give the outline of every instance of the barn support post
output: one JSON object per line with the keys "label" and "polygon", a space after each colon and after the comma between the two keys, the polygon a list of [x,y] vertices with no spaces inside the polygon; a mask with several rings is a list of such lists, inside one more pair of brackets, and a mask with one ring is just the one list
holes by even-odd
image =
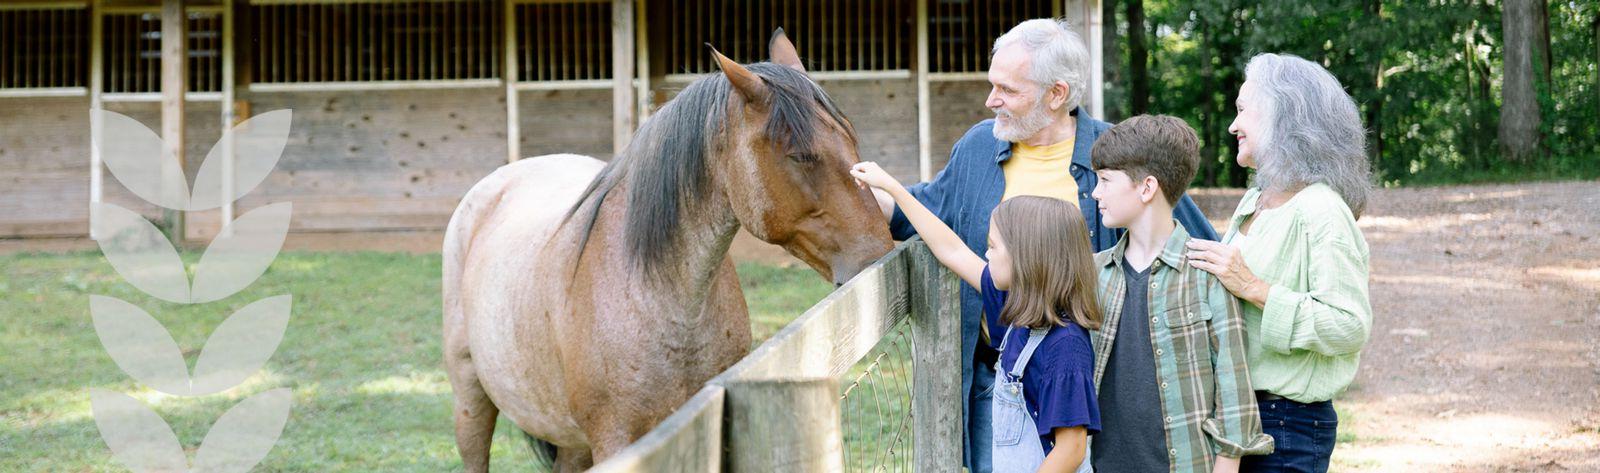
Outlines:
{"label": "barn support post", "polygon": [[[184,146],[185,132],[184,110],[187,88],[187,28],[185,0],[162,0],[160,14],[161,27],[160,50],[160,61],[161,121],[163,145],[162,161],[163,193],[170,198],[187,189]],[[166,223],[171,232],[170,237],[176,246],[186,240],[185,210],[166,209],[164,212]]]}
{"label": "barn support post", "polygon": [[923,472],[945,471],[962,462],[961,372],[949,368],[960,365],[959,346],[951,341],[960,339],[960,320],[959,283],[955,275],[938,262],[922,242],[917,240],[909,267],[913,372],[912,407],[915,470]]}
{"label": "barn support post", "polygon": [[725,470],[740,473],[781,471],[818,472],[843,472],[843,455],[840,384],[836,377],[793,379],[731,379],[726,381],[724,449],[729,457],[723,463]]}
{"label": "barn support post", "polygon": [[504,0],[503,23],[503,76],[506,110],[507,163],[513,163],[520,158],[520,115],[517,84],[518,78],[518,60],[515,40],[517,31],[515,17],[517,1],[513,0]]}
{"label": "barn support post", "polygon": [[220,196],[222,200],[220,208],[221,225],[218,236],[227,237],[232,235],[231,223],[234,217],[235,165],[236,154],[233,127],[236,122],[235,112],[234,25],[234,15],[233,0],[222,0],[221,77],[221,88],[222,98],[220,106],[221,136],[218,145],[222,151],[221,162],[222,175]]}
{"label": "barn support post", "polygon": [[613,132],[613,156],[620,155],[628,144],[636,126],[637,110],[634,79],[635,73],[635,29],[634,0],[612,0],[612,26]]}
{"label": "barn support post", "polygon": [[635,46],[637,86],[636,97],[636,118],[635,129],[647,119],[651,113],[649,36],[648,29],[647,0],[635,0]]}
{"label": "barn support post", "polygon": [[93,0],[90,4],[90,72],[88,93],[90,100],[90,139],[89,236],[93,241],[101,236],[94,229],[98,215],[97,206],[101,202],[103,193],[103,177],[104,169],[101,152],[103,137],[103,125],[100,115],[103,108],[102,98],[104,57],[103,44],[103,13],[101,7],[101,0]]}
{"label": "barn support post", "polygon": [[1071,24],[1076,25],[1083,40],[1090,54],[1090,68],[1088,80],[1089,95],[1085,99],[1084,107],[1096,118],[1104,118],[1104,88],[1103,21],[1101,14],[1101,0],[1064,0],[1063,5],[1065,16]]}
{"label": "barn support post", "polygon": [[916,67],[918,150],[919,180],[928,181],[932,180],[931,147],[931,114],[930,103],[928,25],[928,0],[917,0],[915,24],[916,34]]}

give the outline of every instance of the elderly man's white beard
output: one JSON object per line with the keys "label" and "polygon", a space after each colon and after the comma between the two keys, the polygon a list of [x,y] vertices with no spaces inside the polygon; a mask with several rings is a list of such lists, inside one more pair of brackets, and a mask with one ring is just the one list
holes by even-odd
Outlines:
{"label": "elderly man's white beard", "polygon": [[[1054,122],[1055,118],[1051,116],[1041,98],[1034,107],[1029,110],[1020,118],[1002,109],[991,109],[996,115],[997,120],[993,130],[993,135],[1000,140],[1010,142],[1021,142],[1032,137],[1040,131]],[[1000,118],[1006,118],[1003,123]]]}

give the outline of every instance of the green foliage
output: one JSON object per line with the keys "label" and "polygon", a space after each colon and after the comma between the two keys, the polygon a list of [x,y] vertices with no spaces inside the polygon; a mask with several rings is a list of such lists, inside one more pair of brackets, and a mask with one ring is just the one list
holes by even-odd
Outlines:
{"label": "green foliage", "polygon": [[[1600,177],[1600,75],[1596,35],[1600,4],[1590,1],[1553,2],[1548,5],[1551,54],[1549,82],[1539,80],[1546,157],[1534,163],[1511,163],[1501,158],[1497,142],[1503,50],[1500,0],[1264,0],[1155,0],[1143,2],[1149,24],[1136,32],[1119,13],[1117,32],[1150,36],[1151,112],[1184,117],[1200,134],[1204,148],[1197,185],[1242,185],[1245,171],[1234,163],[1234,140],[1225,132],[1235,113],[1233,104],[1248,58],[1260,52],[1291,53],[1325,65],[1345,85],[1361,108],[1375,177],[1384,185]],[[1119,85],[1112,100],[1127,100],[1127,86]],[[1117,39],[1124,62],[1128,58],[1126,40]]]}

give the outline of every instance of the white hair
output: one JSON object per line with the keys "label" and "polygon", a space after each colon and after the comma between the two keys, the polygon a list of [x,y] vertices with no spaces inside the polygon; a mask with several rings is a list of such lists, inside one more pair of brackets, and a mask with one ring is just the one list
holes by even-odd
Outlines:
{"label": "white hair", "polygon": [[1022,22],[996,40],[991,51],[991,57],[1002,48],[1015,44],[1022,46],[1032,57],[1028,78],[1046,91],[1058,81],[1065,82],[1069,88],[1066,105],[1070,111],[1082,104],[1087,90],[1087,70],[1090,58],[1084,42],[1069,26],[1065,20],[1047,19],[1035,19]]}
{"label": "white hair", "polygon": [[1315,183],[1326,184],[1341,196],[1353,214],[1359,218],[1372,192],[1369,164],[1365,152],[1365,133],[1356,104],[1335,77],[1320,65],[1296,56],[1267,53],[1254,56],[1246,66],[1245,75],[1254,88],[1254,105],[1263,110],[1263,129],[1254,155],[1257,166],[1254,184],[1264,190],[1293,191]]}

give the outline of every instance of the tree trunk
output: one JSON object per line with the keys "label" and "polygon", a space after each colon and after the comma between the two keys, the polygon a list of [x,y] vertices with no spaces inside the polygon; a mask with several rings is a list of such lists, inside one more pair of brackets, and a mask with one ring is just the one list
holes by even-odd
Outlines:
{"label": "tree trunk", "polygon": [[1538,7],[1533,0],[1508,0],[1503,2],[1502,33],[1502,43],[1504,50],[1502,98],[1499,129],[1500,149],[1504,159],[1515,162],[1527,162],[1537,157],[1542,146],[1539,131],[1541,119],[1535,84],[1536,46],[1538,30],[1534,23],[1538,14]]}
{"label": "tree trunk", "polygon": [[[1383,48],[1373,47],[1369,53],[1373,55],[1371,77],[1372,81],[1372,99],[1367,105],[1367,115],[1366,126],[1371,132],[1371,141],[1369,145],[1369,161],[1373,170],[1378,170],[1383,158],[1384,142],[1382,116],[1384,102],[1383,87],[1383,67],[1382,63],[1383,53]],[[1382,0],[1369,0],[1367,7],[1367,12],[1377,28],[1383,28],[1382,21]]]}
{"label": "tree trunk", "polygon": [[1104,74],[1104,83],[1106,88],[1105,107],[1105,117],[1099,117],[1110,123],[1117,123],[1127,116],[1125,108],[1127,101],[1117,99],[1126,95],[1117,18],[1118,0],[1102,0],[1102,47]]}
{"label": "tree trunk", "polygon": [[1146,23],[1144,15],[1143,0],[1126,0],[1126,13],[1128,24],[1128,42],[1129,60],[1128,77],[1130,91],[1128,112],[1130,116],[1147,113],[1149,105],[1148,49],[1146,42]]}
{"label": "tree trunk", "polygon": [[[1600,64],[1600,14],[1598,14],[1592,24],[1592,28],[1596,47],[1595,54],[1596,64]],[[1597,109],[1597,115],[1600,115],[1600,68],[1597,68],[1595,79],[1595,89],[1597,93],[1596,99]]]}
{"label": "tree trunk", "polygon": [[[1200,137],[1203,144],[1200,154],[1199,172],[1205,186],[1212,187],[1216,185],[1216,170],[1220,153],[1220,143],[1225,140],[1225,132],[1217,130],[1226,126],[1218,124],[1226,107],[1221,107],[1208,95],[1200,104]],[[1197,46],[1201,56],[1200,76],[1201,90],[1216,90],[1215,69],[1207,58],[1212,56],[1207,53],[1210,48],[1209,41],[1202,39]],[[1196,22],[1196,36],[1200,38],[1209,38],[1208,32],[1211,26],[1203,22]]]}
{"label": "tree trunk", "polygon": [[1548,0],[1536,0],[1533,22],[1534,34],[1535,59],[1539,61],[1536,65],[1536,70],[1541,74],[1538,78],[1544,86],[1546,95],[1555,93],[1551,88],[1553,56],[1551,46],[1551,34],[1549,26]]}
{"label": "tree trunk", "polygon": [[[1232,12],[1227,15],[1225,23],[1218,26],[1228,32],[1227,34],[1218,33],[1217,37],[1227,37],[1227,41],[1218,42],[1216,49],[1219,64],[1225,65],[1218,77],[1219,87],[1223,94],[1222,111],[1232,111],[1238,98],[1239,90],[1244,80],[1244,33],[1246,26],[1246,6],[1235,4]],[[1222,165],[1229,170],[1228,183],[1230,187],[1241,188],[1248,186],[1248,169],[1239,165],[1237,161],[1239,150],[1239,141],[1225,134],[1223,140],[1226,147],[1226,158]],[[1232,112],[1224,116],[1233,117]]]}

